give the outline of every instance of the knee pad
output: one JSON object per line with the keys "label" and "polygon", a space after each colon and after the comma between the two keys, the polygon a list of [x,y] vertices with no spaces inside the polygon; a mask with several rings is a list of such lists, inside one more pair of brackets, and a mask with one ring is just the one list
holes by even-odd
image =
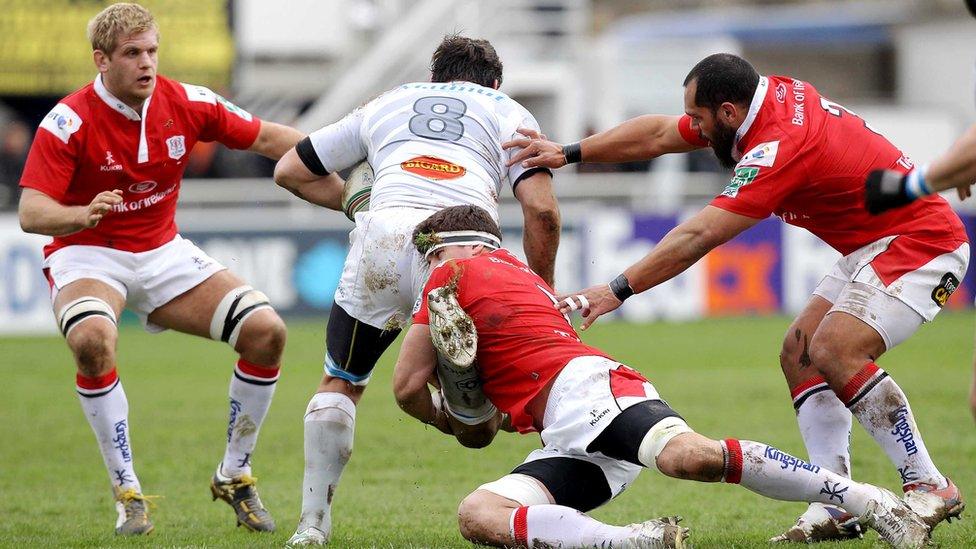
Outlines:
{"label": "knee pad", "polygon": [[484,490],[517,502],[523,506],[539,505],[552,503],[545,489],[537,479],[524,474],[512,473],[492,482],[486,483],[478,487],[479,490]]}
{"label": "knee pad", "polygon": [[271,308],[270,302],[265,294],[248,286],[242,286],[229,291],[217,306],[210,324],[210,335],[212,339],[226,342],[233,348],[235,346],[245,319],[257,310]]}
{"label": "knee pad", "polygon": [[657,469],[656,460],[667,445],[674,437],[681,434],[694,432],[681,417],[672,416],[664,418],[652,426],[640,443],[638,454],[639,461],[647,467]]}
{"label": "knee pad", "polygon": [[117,320],[113,309],[108,303],[96,297],[86,296],[74,300],[63,306],[56,314],[56,320],[60,330],[66,338],[72,329],[85,320],[100,317],[109,320],[112,324],[117,326]]}

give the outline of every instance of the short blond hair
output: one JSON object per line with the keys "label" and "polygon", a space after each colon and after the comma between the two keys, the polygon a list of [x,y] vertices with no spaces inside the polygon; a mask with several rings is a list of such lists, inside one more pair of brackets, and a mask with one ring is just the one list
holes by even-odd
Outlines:
{"label": "short blond hair", "polygon": [[135,3],[116,3],[107,7],[89,21],[87,29],[87,36],[92,45],[93,50],[100,50],[110,56],[121,38],[151,30],[158,32],[158,28],[153,15],[145,8]]}

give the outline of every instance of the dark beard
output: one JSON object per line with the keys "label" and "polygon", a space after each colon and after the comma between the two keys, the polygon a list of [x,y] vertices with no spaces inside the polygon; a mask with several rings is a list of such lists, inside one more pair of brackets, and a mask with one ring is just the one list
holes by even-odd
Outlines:
{"label": "dark beard", "polygon": [[719,121],[716,121],[715,135],[709,137],[714,153],[722,166],[729,169],[733,168],[737,163],[732,156],[732,150],[734,145],[736,133],[736,129],[726,125]]}

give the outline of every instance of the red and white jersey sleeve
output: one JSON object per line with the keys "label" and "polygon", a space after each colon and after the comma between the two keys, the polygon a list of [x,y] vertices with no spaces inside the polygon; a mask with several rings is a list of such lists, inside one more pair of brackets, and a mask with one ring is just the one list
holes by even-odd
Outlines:
{"label": "red and white jersey sleeve", "polygon": [[227,100],[206,87],[182,83],[188,103],[200,118],[200,129],[199,140],[204,142],[217,141],[231,149],[247,149],[255,142],[260,129],[261,121],[245,110]]}
{"label": "red and white jersey sleeve", "polygon": [[691,117],[686,114],[684,114],[679,117],[677,125],[679,133],[684,140],[689,144],[701,148],[709,146],[710,142],[702,136],[700,132],[696,130],[692,127],[692,122]]}
{"label": "red and white jersey sleeve", "polygon": [[447,261],[433,271],[424,289],[413,322],[426,325],[429,321],[426,296],[432,289],[456,283],[458,302],[474,321],[478,334],[478,363],[486,396],[501,410],[511,415],[513,425],[521,432],[532,431],[533,419],[524,411],[527,405],[572,359],[582,356],[606,356],[601,350],[582,344],[567,318],[554,309],[555,298],[552,289],[535,273],[506,250],[501,249],[468,259]]}
{"label": "red and white jersey sleeve", "polygon": [[59,201],[64,197],[74,175],[81,138],[74,135],[80,131],[83,124],[82,118],[71,107],[64,103],[58,103],[45,117],[40,124],[29,152],[20,183],[20,187],[33,188]]}

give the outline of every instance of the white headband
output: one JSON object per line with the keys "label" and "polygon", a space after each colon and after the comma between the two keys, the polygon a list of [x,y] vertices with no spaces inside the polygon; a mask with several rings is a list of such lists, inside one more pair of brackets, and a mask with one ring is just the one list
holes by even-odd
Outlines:
{"label": "white headband", "polygon": [[424,254],[425,259],[429,258],[430,254],[438,250],[448,246],[479,245],[483,245],[493,250],[500,247],[500,239],[496,236],[489,233],[478,231],[448,231],[444,232],[435,233],[434,238],[438,243],[431,246]]}

